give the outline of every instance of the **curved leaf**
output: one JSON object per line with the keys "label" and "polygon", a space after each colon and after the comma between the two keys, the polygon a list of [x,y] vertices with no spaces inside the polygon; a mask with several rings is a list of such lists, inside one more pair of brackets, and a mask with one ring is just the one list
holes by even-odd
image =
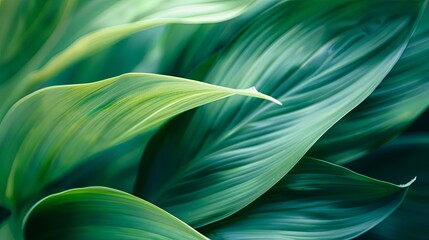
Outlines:
{"label": "curved leaf", "polygon": [[30,0],[24,1],[2,0],[0,6],[0,53],[0,83],[3,87],[5,82],[20,70],[38,51],[45,44],[58,26],[63,24],[72,13],[75,6],[75,1],[46,1]]}
{"label": "curved leaf", "polygon": [[[111,5],[121,5],[120,8],[113,9],[116,16],[122,8],[132,10],[133,16],[127,16],[127,18],[121,18],[121,22],[114,21],[110,24],[87,34],[82,35],[66,49],[48,61],[45,66],[32,75],[32,81],[37,82],[51,76],[72,63],[101,49],[108,47],[119,40],[136,32],[153,27],[170,23],[205,23],[222,21],[236,16],[242,12],[253,0],[224,1],[194,0],[188,0],[179,2],[173,1],[169,1],[162,3],[158,0],[156,3],[143,1],[100,1],[102,5],[106,6]],[[106,14],[95,20],[97,21],[104,18],[111,17],[111,11]],[[91,9],[95,7],[94,4],[89,3]],[[86,9],[77,16],[83,16]],[[149,10],[147,5],[154,6]],[[97,41],[97,45],[92,43]],[[133,5],[142,5],[137,7]],[[96,7],[100,7],[98,3]],[[125,20],[130,22],[123,22]]]}
{"label": "curved leaf", "polygon": [[308,155],[327,160],[333,162],[343,164],[349,162],[362,156],[398,135],[412,123],[429,107],[429,67],[426,65],[429,60],[429,7],[427,6],[422,18],[416,34],[412,37],[406,49],[398,62],[388,75],[371,95],[361,104],[337,123],[313,146]]}
{"label": "curved leaf", "polygon": [[180,24],[173,24],[166,26],[159,41],[157,46],[149,53],[153,57],[145,59],[135,70],[140,71],[147,72],[148,64],[150,67],[150,71],[169,75],[190,77],[194,78],[192,71],[201,66],[214,59],[229,42],[235,38],[248,23],[259,14],[271,6],[275,5],[278,1],[256,1],[243,13],[237,17],[224,22],[218,23],[200,25]]}
{"label": "curved leaf", "polygon": [[125,239],[208,239],[178,219],[152,204],[127,193],[108,188],[98,187],[87,187],[89,188],[74,189],[49,196],[37,203],[31,210],[26,218],[24,230],[26,239],[31,240],[43,239],[44,240],[71,239],[92,239],[90,240]]}
{"label": "curved leaf", "polygon": [[426,220],[429,215],[429,156],[428,152],[429,146],[429,133],[421,134],[410,134],[402,136],[390,143],[382,147],[373,153],[353,163],[351,167],[371,176],[398,183],[412,176],[417,176],[417,181],[411,186],[407,195],[402,205],[388,218],[366,234],[361,237],[364,239],[372,238],[381,239],[427,239],[429,235],[429,222]]}
{"label": "curved leaf", "polygon": [[212,239],[349,239],[357,236],[370,229],[389,215],[398,207],[406,193],[409,185],[399,186],[377,180],[358,174],[340,166],[319,160],[304,158],[278,183],[260,198],[241,211],[224,220],[218,225],[209,226],[206,235]]}
{"label": "curved leaf", "polygon": [[195,227],[199,227],[226,217],[246,206],[264,193],[283,177],[302,157],[315,141],[338,120],[368,96],[393,67],[405,47],[422,3],[398,1],[369,1],[294,1],[278,4],[257,17],[223,53],[204,81],[234,87],[238,87],[253,84],[280,99],[285,106],[279,109],[260,102],[249,100],[242,104],[232,100],[199,109],[167,125],[155,138],[144,154],[135,194],[157,205]]}
{"label": "curved leaf", "polygon": [[[1,117],[15,101],[72,64],[80,60],[112,45],[125,37],[142,30],[171,23],[207,23],[223,21],[235,17],[245,10],[254,0],[221,1],[205,0],[187,0],[178,2],[173,0],[164,1],[160,0],[147,1],[133,0],[118,1],[114,0],[99,0],[97,1],[77,1],[72,15],[62,24],[58,25],[52,34],[52,41],[47,41],[13,77],[13,84],[8,84],[3,92],[7,95],[2,102],[0,110]],[[65,1],[62,5],[66,5],[73,1]],[[39,29],[45,26],[40,24]]]}
{"label": "curved leaf", "polygon": [[121,76],[90,84],[68,85],[46,88],[29,95],[13,106],[0,124],[0,194],[1,204],[13,211],[18,210],[37,193],[54,181],[77,166],[84,164],[89,157],[141,134],[151,134],[151,130],[163,123],[169,118],[186,110],[236,94],[277,101],[258,92],[254,88],[245,90],[236,90],[180,78],[151,74],[127,74]]}

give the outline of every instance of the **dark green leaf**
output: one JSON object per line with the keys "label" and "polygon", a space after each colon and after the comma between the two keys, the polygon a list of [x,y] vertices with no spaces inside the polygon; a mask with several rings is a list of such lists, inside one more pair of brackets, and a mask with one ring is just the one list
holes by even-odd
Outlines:
{"label": "dark green leaf", "polygon": [[316,140],[336,122],[368,96],[393,67],[406,45],[423,2],[409,1],[334,1],[294,1],[281,3],[260,15],[242,32],[240,36],[224,50],[205,80],[207,82],[236,87],[255,85],[281,100],[285,107],[279,108],[249,99],[244,105],[234,100],[197,109],[194,115],[188,114],[166,126],[156,137],[144,155],[136,193],[143,198],[154,203],[193,226],[198,227],[217,221],[230,215],[252,202],[273,186],[297,163]]}
{"label": "dark green leaf", "polygon": [[210,226],[206,230],[210,239],[342,239],[349,239],[357,236],[368,230],[384,219],[398,207],[407,191],[407,187],[394,185],[389,183],[380,181],[358,174],[340,166],[319,160],[304,158],[277,184],[269,191],[256,201],[229,218],[216,225]]}
{"label": "dark green leaf", "polygon": [[378,225],[367,234],[363,235],[363,239],[373,238],[380,239],[428,239],[429,235],[429,224],[428,220],[429,212],[429,147],[429,133],[405,135],[384,146],[373,153],[357,161],[352,163],[351,167],[370,176],[398,183],[412,176],[417,176],[416,182],[411,186],[407,195],[402,205],[390,216],[384,221]]}
{"label": "dark green leaf", "polygon": [[372,94],[361,104],[337,123],[313,146],[308,155],[313,156],[333,162],[343,164],[349,162],[362,156],[391,139],[395,137],[405,129],[421,115],[429,105],[429,68],[427,64],[429,61],[429,7],[426,7],[425,12],[420,22],[417,32],[412,38],[400,59],[393,69]]}
{"label": "dark green leaf", "polygon": [[149,54],[152,58],[146,58],[136,70],[140,71],[145,70],[149,67],[150,71],[169,75],[189,77],[190,73],[197,67],[215,58],[221,51],[225,47],[227,43],[232,41],[250,21],[263,11],[279,1],[265,0],[267,1],[257,1],[242,14],[236,18],[220,23],[199,25],[181,24],[173,24],[166,27],[158,44]]}

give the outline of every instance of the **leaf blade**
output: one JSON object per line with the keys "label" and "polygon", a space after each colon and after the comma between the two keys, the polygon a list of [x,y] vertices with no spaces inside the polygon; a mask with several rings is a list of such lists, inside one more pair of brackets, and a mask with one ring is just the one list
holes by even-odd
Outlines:
{"label": "leaf blade", "polygon": [[429,93],[429,69],[425,65],[428,60],[429,52],[429,30],[426,23],[429,21],[429,8],[427,5],[416,31],[398,62],[392,70],[375,90],[364,102],[354,109],[337,123],[325,134],[318,141],[309,152],[307,156],[312,156],[334,162],[335,163],[345,164],[359,158],[398,135],[403,131],[421,115],[429,107],[429,98],[426,97]]}
{"label": "leaf blade", "polygon": [[426,132],[418,133],[406,133],[396,139],[357,161],[350,164],[350,167],[373,177],[398,183],[407,178],[413,176],[417,176],[417,181],[411,187],[401,206],[389,217],[367,233],[361,239],[370,238],[407,239],[425,239],[429,234],[428,225],[426,218],[429,213],[429,195],[427,190],[429,185],[428,170],[429,172],[427,151],[429,144],[429,136]]}
{"label": "leaf blade", "polygon": [[74,189],[49,196],[43,199],[34,206],[26,217],[24,230],[26,239],[116,239],[140,239],[144,238],[157,239],[208,239],[178,219],[152,204],[129,194],[114,189],[99,187],[87,187],[89,188]]}
{"label": "leaf blade", "polygon": [[[285,175],[302,157],[314,142],[337,121],[368,96],[393,67],[406,45],[421,7],[420,3],[415,2],[410,5],[396,2],[385,9],[386,5],[367,1],[340,3],[335,1],[318,5],[310,1],[279,3],[259,17],[225,50],[204,81],[238,87],[245,83],[255,85],[281,100],[285,107],[277,109],[250,100],[241,106],[232,100],[199,109],[165,126],[164,131],[156,136],[142,158],[141,171],[135,193],[165,209],[195,227],[200,227],[224,218],[236,212],[263,194]],[[383,22],[373,28],[373,22]],[[223,78],[241,80],[232,82]],[[369,31],[362,34],[362,28]],[[360,20],[356,21],[356,16],[361,16]],[[408,14],[402,15],[407,8]],[[185,125],[186,129],[177,128]]]}
{"label": "leaf blade", "polygon": [[[78,61],[112,45],[120,40],[137,32],[147,29],[171,23],[207,23],[223,21],[234,17],[242,13],[254,0],[223,1],[189,0],[179,2],[173,1],[137,1],[133,0],[119,1],[108,0],[106,1],[83,1],[76,4],[72,1],[67,1],[57,6],[67,5],[71,6],[73,14],[55,28],[52,34],[53,41],[46,41],[25,64],[16,64],[22,68],[7,81],[15,84],[4,85],[4,94],[8,96],[1,102],[0,114],[2,117],[15,101],[34,90],[57,74]],[[30,38],[26,39],[30,44],[34,40]],[[42,22],[39,28],[45,28]],[[14,58],[9,63],[15,64]]]}
{"label": "leaf blade", "polygon": [[90,84],[68,85],[52,87],[43,89],[27,96],[14,105],[0,124],[0,154],[2,158],[0,165],[0,179],[1,203],[17,212],[45,187],[75,167],[84,163],[88,158],[109,148],[143,134],[151,134],[153,129],[163,123],[172,116],[195,107],[217,100],[234,95],[258,97],[278,101],[253,89],[232,89],[175,77],[152,74],[127,74]]}
{"label": "leaf blade", "polygon": [[407,187],[394,185],[389,183],[377,180],[358,174],[340,166],[316,159],[303,158],[289,174],[259,199],[241,211],[224,220],[219,225],[208,226],[207,235],[213,239],[257,239],[261,238],[268,239],[351,239],[370,229],[391,214],[400,204],[407,191]]}

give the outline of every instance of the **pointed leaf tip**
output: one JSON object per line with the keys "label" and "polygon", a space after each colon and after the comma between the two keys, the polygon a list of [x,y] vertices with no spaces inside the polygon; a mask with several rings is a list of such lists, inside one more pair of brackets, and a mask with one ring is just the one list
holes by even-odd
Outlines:
{"label": "pointed leaf tip", "polygon": [[260,97],[261,98],[272,102],[278,105],[282,106],[283,104],[278,100],[277,99],[263,93],[259,92],[255,86],[245,89],[241,90],[246,92],[253,93]]}
{"label": "pointed leaf tip", "polygon": [[410,186],[411,185],[416,181],[417,177],[416,175],[414,178],[409,181],[409,182],[404,184],[400,184],[399,187],[405,188]]}

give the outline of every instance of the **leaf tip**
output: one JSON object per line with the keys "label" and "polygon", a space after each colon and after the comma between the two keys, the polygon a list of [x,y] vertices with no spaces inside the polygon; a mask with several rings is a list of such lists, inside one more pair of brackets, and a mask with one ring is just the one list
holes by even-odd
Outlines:
{"label": "leaf tip", "polygon": [[417,177],[416,175],[415,177],[408,182],[409,183],[403,184],[398,185],[403,188],[409,187],[411,185],[416,181]]}
{"label": "leaf tip", "polygon": [[253,87],[247,89],[243,89],[246,91],[257,95],[261,98],[272,102],[278,105],[282,106],[283,104],[278,100],[268,95],[262,93],[257,90],[256,87],[253,86]]}

